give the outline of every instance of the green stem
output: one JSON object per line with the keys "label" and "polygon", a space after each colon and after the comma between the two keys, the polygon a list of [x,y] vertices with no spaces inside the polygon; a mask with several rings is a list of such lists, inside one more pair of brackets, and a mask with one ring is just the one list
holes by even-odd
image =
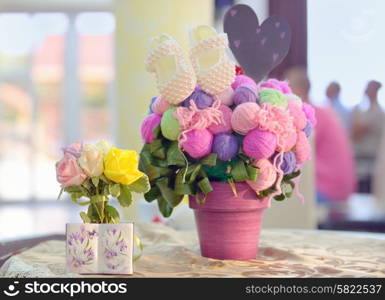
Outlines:
{"label": "green stem", "polygon": [[105,216],[104,212],[105,206],[104,202],[106,202],[106,196],[102,195],[95,195],[92,197],[94,201],[92,201],[95,208],[97,212],[99,219],[99,223],[104,223]]}

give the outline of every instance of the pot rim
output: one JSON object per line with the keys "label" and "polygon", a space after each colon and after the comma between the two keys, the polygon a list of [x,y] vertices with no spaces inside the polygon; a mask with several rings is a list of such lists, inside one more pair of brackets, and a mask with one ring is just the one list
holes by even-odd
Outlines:
{"label": "pot rim", "polygon": [[[194,210],[216,212],[236,212],[259,211],[270,207],[272,201],[268,197],[264,198],[258,198],[254,190],[245,182],[239,182],[235,184],[237,191],[237,195],[234,194],[229,183],[213,182],[212,181],[213,191],[207,194],[206,202],[203,204],[196,203],[195,196],[189,195],[189,207]],[[204,196],[200,195],[200,199]]]}

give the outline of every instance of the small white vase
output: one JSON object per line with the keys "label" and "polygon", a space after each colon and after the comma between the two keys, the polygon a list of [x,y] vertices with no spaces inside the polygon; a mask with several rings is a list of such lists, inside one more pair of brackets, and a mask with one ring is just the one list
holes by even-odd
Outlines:
{"label": "small white vase", "polygon": [[133,274],[133,223],[106,224],[80,223],[66,224],[66,261],[68,270],[75,273],[82,274]]}

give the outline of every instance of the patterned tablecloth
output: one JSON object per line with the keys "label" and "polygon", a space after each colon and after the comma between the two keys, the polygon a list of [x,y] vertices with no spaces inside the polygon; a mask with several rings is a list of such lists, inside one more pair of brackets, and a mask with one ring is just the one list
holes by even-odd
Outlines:
{"label": "patterned tablecloth", "polygon": [[[318,231],[301,231],[263,230],[261,240],[259,255],[258,259],[247,261],[224,261],[209,259],[200,256],[196,233],[178,231],[160,224],[138,223],[136,229],[145,246],[144,254],[140,260],[135,263],[135,270],[134,277],[385,277],[385,240]],[[78,275],[65,272],[64,253],[65,245],[63,241],[48,241],[40,244],[18,255],[13,256],[7,260],[0,270],[0,276],[7,277],[72,277]]]}

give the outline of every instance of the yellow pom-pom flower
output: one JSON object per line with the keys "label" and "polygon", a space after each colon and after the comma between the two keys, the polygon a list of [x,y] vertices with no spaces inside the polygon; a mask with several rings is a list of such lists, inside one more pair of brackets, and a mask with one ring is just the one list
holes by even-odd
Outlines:
{"label": "yellow pom-pom flower", "polygon": [[130,150],[122,150],[115,147],[111,147],[107,153],[104,159],[104,173],[106,177],[115,182],[123,184],[128,185],[136,181],[145,174],[138,170],[138,155],[136,151]]}

